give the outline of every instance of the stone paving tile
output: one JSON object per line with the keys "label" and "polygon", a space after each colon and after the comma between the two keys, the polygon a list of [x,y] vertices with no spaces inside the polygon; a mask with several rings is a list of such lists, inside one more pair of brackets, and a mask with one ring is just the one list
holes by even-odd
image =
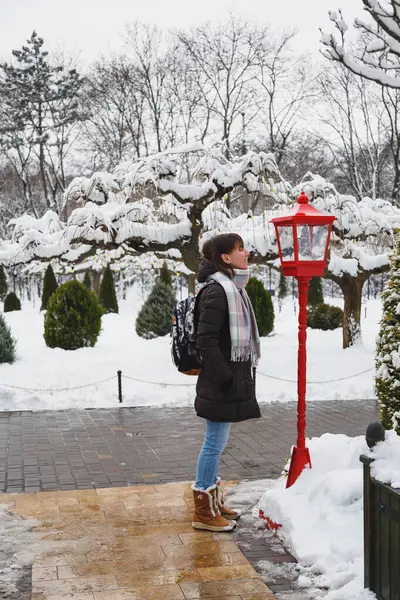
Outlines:
{"label": "stone paving tile", "polygon": [[[146,523],[136,526],[137,511],[146,510],[151,503],[155,508],[167,497],[183,504],[191,511],[193,504],[192,494],[189,483],[157,486],[63,492],[44,492],[2,497],[16,504],[11,510],[22,517],[35,516],[41,523],[32,529],[45,541],[54,541],[42,546],[32,565],[32,600],[191,600],[210,598],[224,600],[262,599],[271,600],[274,596],[236,544],[231,534],[194,531],[189,520],[177,520],[168,526],[153,523],[150,512]],[[126,514],[124,526],[119,522],[118,508],[107,517],[109,508],[119,502],[122,497],[127,504],[133,499],[134,509],[131,514],[131,527]],[[90,512],[105,515],[102,521],[94,521],[88,518]],[[223,482],[227,491],[233,482]],[[87,504],[88,499],[93,499],[94,504]]]}
{"label": "stone paving tile", "polygon": [[[15,493],[129,486],[191,480],[194,474],[198,453],[203,439],[204,422],[197,418],[192,408],[117,408],[109,409],[0,413],[0,492]],[[278,477],[296,439],[296,405],[293,403],[262,405],[263,418],[233,425],[229,443],[222,457],[221,466],[221,477],[230,480]],[[375,400],[353,401],[309,402],[307,409],[307,435],[314,436],[327,432],[357,435],[365,433],[367,425],[379,416]]]}

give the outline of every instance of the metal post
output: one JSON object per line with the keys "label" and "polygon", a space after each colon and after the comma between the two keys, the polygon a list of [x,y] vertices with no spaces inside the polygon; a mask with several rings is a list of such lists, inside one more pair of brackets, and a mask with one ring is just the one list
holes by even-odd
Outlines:
{"label": "metal post", "polygon": [[245,119],[245,112],[243,112],[241,113],[242,119],[242,146],[241,151],[242,155],[245,155],[246,153],[245,134],[245,126],[246,128]]}
{"label": "metal post", "polygon": [[305,436],[306,426],[306,373],[307,353],[306,349],[307,331],[307,306],[310,278],[298,277],[298,284],[299,310],[298,324],[298,377],[297,388],[298,394],[297,417],[297,445],[293,448],[286,488],[291,487],[306,466],[311,467],[311,461],[309,451],[306,447],[306,440]]}
{"label": "metal post", "polygon": [[122,403],[122,371],[120,370],[117,371],[118,383],[118,395],[119,403]]}

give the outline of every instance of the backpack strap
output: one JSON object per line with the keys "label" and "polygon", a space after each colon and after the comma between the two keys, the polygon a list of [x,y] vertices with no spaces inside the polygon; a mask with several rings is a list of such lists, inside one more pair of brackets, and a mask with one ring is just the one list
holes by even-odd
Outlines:
{"label": "backpack strap", "polygon": [[216,283],[212,280],[207,282],[206,283],[198,292],[196,296],[194,310],[194,323],[195,331],[197,331],[198,314],[199,310],[199,305],[200,297],[205,289],[209,287],[212,283]]}

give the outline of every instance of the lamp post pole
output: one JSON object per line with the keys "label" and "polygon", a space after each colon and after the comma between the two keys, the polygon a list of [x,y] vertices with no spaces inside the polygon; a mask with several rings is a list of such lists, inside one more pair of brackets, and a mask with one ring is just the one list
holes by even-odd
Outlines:
{"label": "lamp post pole", "polygon": [[307,338],[307,307],[310,278],[306,277],[298,277],[299,306],[298,327],[298,366],[297,389],[298,396],[297,413],[297,445],[293,447],[286,487],[290,487],[296,480],[302,471],[307,466],[311,466],[311,461],[309,451],[306,445],[306,439],[305,435],[306,427],[306,376],[307,354],[306,344]]}
{"label": "lamp post pole", "polygon": [[276,232],[276,236],[282,271],[285,276],[291,276],[296,278],[298,283],[298,300],[299,304],[298,327],[298,341],[297,416],[297,444],[292,449],[290,464],[286,487],[293,485],[305,467],[311,467],[310,453],[306,445],[306,371],[307,353],[306,349],[307,333],[307,312],[308,294],[310,281],[313,276],[321,276],[326,268],[331,231],[335,217],[323,213],[310,204],[306,194],[301,191],[296,204],[289,213],[272,219]]}

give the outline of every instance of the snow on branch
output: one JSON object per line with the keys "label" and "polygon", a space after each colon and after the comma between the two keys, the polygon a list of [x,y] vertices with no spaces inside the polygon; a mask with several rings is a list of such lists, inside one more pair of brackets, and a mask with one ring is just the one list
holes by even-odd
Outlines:
{"label": "snow on branch", "polygon": [[293,189],[293,194],[297,195],[303,190],[308,196],[316,208],[336,217],[333,227],[330,262],[328,268],[330,273],[339,277],[346,273],[355,276],[360,273],[377,273],[387,269],[389,264],[388,251],[392,248],[394,239],[394,230],[400,227],[400,209],[386,200],[378,199],[374,201],[367,197],[358,202],[353,196],[339,194],[334,185],[323,178],[312,173],[308,173],[303,179],[302,183]]}
{"label": "snow on branch", "polygon": [[203,144],[195,143],[118,165],[112,173],[95,172],[90,178],[80,177],[74,179],[65,192],[62,208],[63,223],[51,210],[39,221],[27,215],[10,222],[13,231],[11,240],[0,247],[0,261],[14,264],[54,257],[59,257],[63,260],[80,260],[79,246],[113,249],[123,245],[139,251],[154,249],[158,251],[178,248],[192,239],[192,209],[198,207],[196,215],[201,214],[207,206],[219,201],[235,189],[235,201],[245,194],[260,194],[274,204],[289,202],[288,184],[282,180],[275,160],[272,154],[250,152],[242,157],[227,159],[219,145],[207,149]]}
{"label": "snow on branch", "polygon": [[341,11],[336,12],[330,11],[329,16],[335,27],[337,34],[321,32],[322,54],[329,59],[340,63],[355,74],[372,81],[376,82],[382,86],[396,89],[400,88],[400,78],[398,74],[400,70],[400,0],[377,1],[379,0],[363,0],[364,9],[371,18],[372,22],[366,22],[360,19],[355,20],[354,27],[360,30],[364,46],[360,54],[346,48],[346,34],[348,28]]}

